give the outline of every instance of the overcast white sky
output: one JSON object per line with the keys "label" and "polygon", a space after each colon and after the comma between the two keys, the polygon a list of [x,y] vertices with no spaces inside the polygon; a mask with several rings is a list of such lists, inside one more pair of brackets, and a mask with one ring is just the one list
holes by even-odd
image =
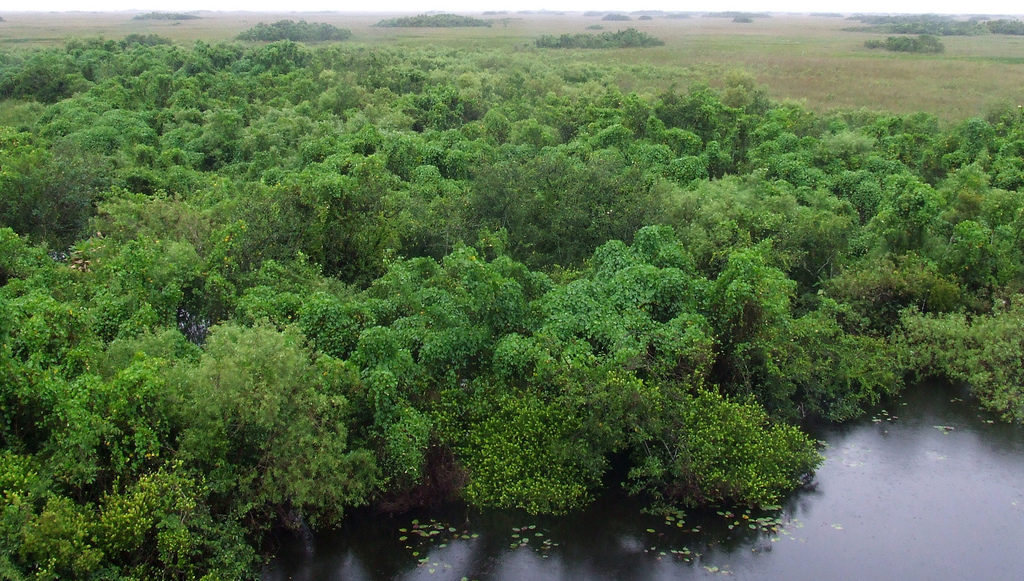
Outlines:
{"label": "overcast white sky", "polygon": [[489,10],[535,10],[540,9],[573,11],[594,10],[612,10],[629,11],[643,9],[673,11],[739,10],[748,11],[930,13],[971,14],[1024,14],[1024,5],[1020,1],[996,0],[836,0],[825,2],[818,0],[549,0],[377,0],[370,2],[354,2],[342,0],[16,0],[0,0],[0,12],[39,11],[163,10],[168,11],[213,10],[286,11],[387,11],[420,12],[435,10],[474,12]]}

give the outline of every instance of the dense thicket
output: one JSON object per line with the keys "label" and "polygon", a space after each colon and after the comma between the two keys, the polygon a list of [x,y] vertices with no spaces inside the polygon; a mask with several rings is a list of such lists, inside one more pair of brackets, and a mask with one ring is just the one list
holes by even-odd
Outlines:
{"label": "dense thicket", "polygon": [[898,52],[925,53],[936,53],[943,52],[945,48],[941,41],[937,37],[930,35],[919,35],[915,37],[903,36],[890,36],[885,41],[875,40],[869,40],[865,42],[865,47],[871,49],[883,49]]}
{"label": "dense thicket", "polygon": [[984,22],[985,26],[994,34],[1018,35],[1024,35],[1024,20],[1016,19],[999,19]]}
{"label": "dense thicket", "polygon": [[285,19],[269,24],[260,22],[253,27],[239,34],[237,38],[241,40],[271,42],[285,40],[300,42],[317,42],[346,40],[351,37],[351,30],[343,29],[327,23],[309,23],[304,20],[296,22]]}
{"label": "dense thicket", "polygon": [[664,45],[664,41],[632,28],[613,32],[603,32],[599,34],[582,33],[576,34],[563,34],[559,36],[551,35],[543,35],[534,42],[538,48],[573,48],[596,49],[645,47],[660,46]]}
{"label": "dense thicket", "polygon": [[490,27],[492,22],[467,16],[452,14],[421,14],[416,16],[400,17],[380,20],[376,25],[382,27],[422,27],[435,28],[458,27]]}
{"label": "dense thicket", "polygon": [[812,440],[789,422],[806,418],[847,419],[900,388],[904,373],[936,373],[971,384],[986,406],[1019,419],[1022,393],[1016,366],[1024,257],[1024,121],[1016,108],[944,128],[930,115],[813,114],[798,105],[773,103],[746,77],[731,74],[720,91],[699,85],[651,94],[620,91],[614,67],[551,64],[529,48],[516,53],[302,46],[288,40],[258,46],[77,41],[64,48],[1,55],[0,232],[0,571],[9,578],[224,577],[254,576],[260,539],[274,526],[335,526],[352,506],[369,503],[398,508],[453,495],[478,505],[558,512],[585,504],[602,485],[613,461],[623,464],[625,489],[665,504],[774,503],[821,461]]}

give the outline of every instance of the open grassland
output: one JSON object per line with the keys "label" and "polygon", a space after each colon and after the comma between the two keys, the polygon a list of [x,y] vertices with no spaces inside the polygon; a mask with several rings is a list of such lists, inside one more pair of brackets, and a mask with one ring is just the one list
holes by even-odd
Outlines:
{"label": "open grassland", "polygon": [[[533,53],[547,62],[586,66],[590,64],[616,67],[614,82],[639,93],[655,93],[674,85],[679,88],[704,81],[715,87],[730,71],[745,71],[774,98],[798,100],[813,110],[864,109],[900,112],[927,111],[949,121],[984,115],[995,109],[1024,103],[1024,37],[993,35],[969,37],[943,37],[944,54],[898,54],[864,48],[864,40],[885,38],[882,34],[843,31],[855,23],[841,17],[777,15],[747,23],[698,15],[677,20],[656,14],[652,19],[611,22],[578,13],[513,13],[474,15],[494,21],[490,28],[379,28],[372,25],[391,14],[311,13],[199,12],[200,19],[180,21],[131,19],[137,13],[0,13],[6,21],[0,24],[0,48],[59,45],[71,37],[121,38],[129,34],[159,34],[180,43],[226,41],[259,22],[269,23],[284,18],[330,23],[353,31],[352,44],[414,48],[432,46],[455,50]],[[632,27],[666,41],[662,47],[635,49],[581,50],[536,49],[532,41],[542,34],[583,33],[591,25],[601,25],[606,32]]]}

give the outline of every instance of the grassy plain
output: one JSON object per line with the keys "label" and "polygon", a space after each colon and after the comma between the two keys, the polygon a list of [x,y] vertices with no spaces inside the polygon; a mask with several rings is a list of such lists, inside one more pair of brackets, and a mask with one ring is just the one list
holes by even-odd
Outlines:
{"label": "grassy plain", "polygon": [[[676,20],[655,14],[651,20],[609,22],[579,13],[512,13],[475,15],[495,21],[491,28],[377,28],[372,25],[389,14],[351,13],[314,13],[198,12],[199,19],[181,21],[133,20],[133,12],[16,13],[0,11],[0,47],[61,45],[69,37],[102,37],[116,39],[132,33],[156,33],[180,43],[229,40],[259,22],[271,22],[284,18],[330,23],[354,31],[349,43],[367,46],[417,47],[436,46],[454,50],[527,52],[549,62],[584,66],[588,63],[616,68],[614,82],[639,93],[656,93],[672,85],[681,88],[700,81],[715,85],[731,70],[747,71],[775,99],[796,100],[817,111],[837,109],[864,109],[900,112],[928,111],[949,122],[985,114],[995,109],[1024,103],[1024,37],[994,35],[971,37],[944,37],[944,54],[898,54],[864,48],[864,41],[886,35],[842,30],[856,23],[838,17],[778,14],[746,23],[697,15]],[[633,27],[664,40],[665,46],[645,49],[579,50],[536,50],[532,41],[541,34],[579,33],[596,24],[610,31]]]}

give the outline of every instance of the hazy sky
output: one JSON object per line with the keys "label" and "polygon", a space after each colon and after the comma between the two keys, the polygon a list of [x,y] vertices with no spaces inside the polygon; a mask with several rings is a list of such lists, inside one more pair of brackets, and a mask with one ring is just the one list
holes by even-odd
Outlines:
{"label": "hazy sky", "polygon": [[445,10],[471,12],[502,9],[507,10],[540,9],[578,11],[587,10],[616,10],[627,11],[643,9],[674,11],[729,10],[811,12],[965,13],[976,14],[1024,14],[1024,6],[1019,1],[993,0],[954,1],[950,0],[835,0],[828,2],[817,0],[538,0],[377,0],[369,2],[354,2],[342,0],[83,0],[1,0],[0,13],[27,10],[39,11],[164,10],[182,11],[197,10],[310,11],[322,10],[343,11],[388,11],[421,12],[429,10]]}

